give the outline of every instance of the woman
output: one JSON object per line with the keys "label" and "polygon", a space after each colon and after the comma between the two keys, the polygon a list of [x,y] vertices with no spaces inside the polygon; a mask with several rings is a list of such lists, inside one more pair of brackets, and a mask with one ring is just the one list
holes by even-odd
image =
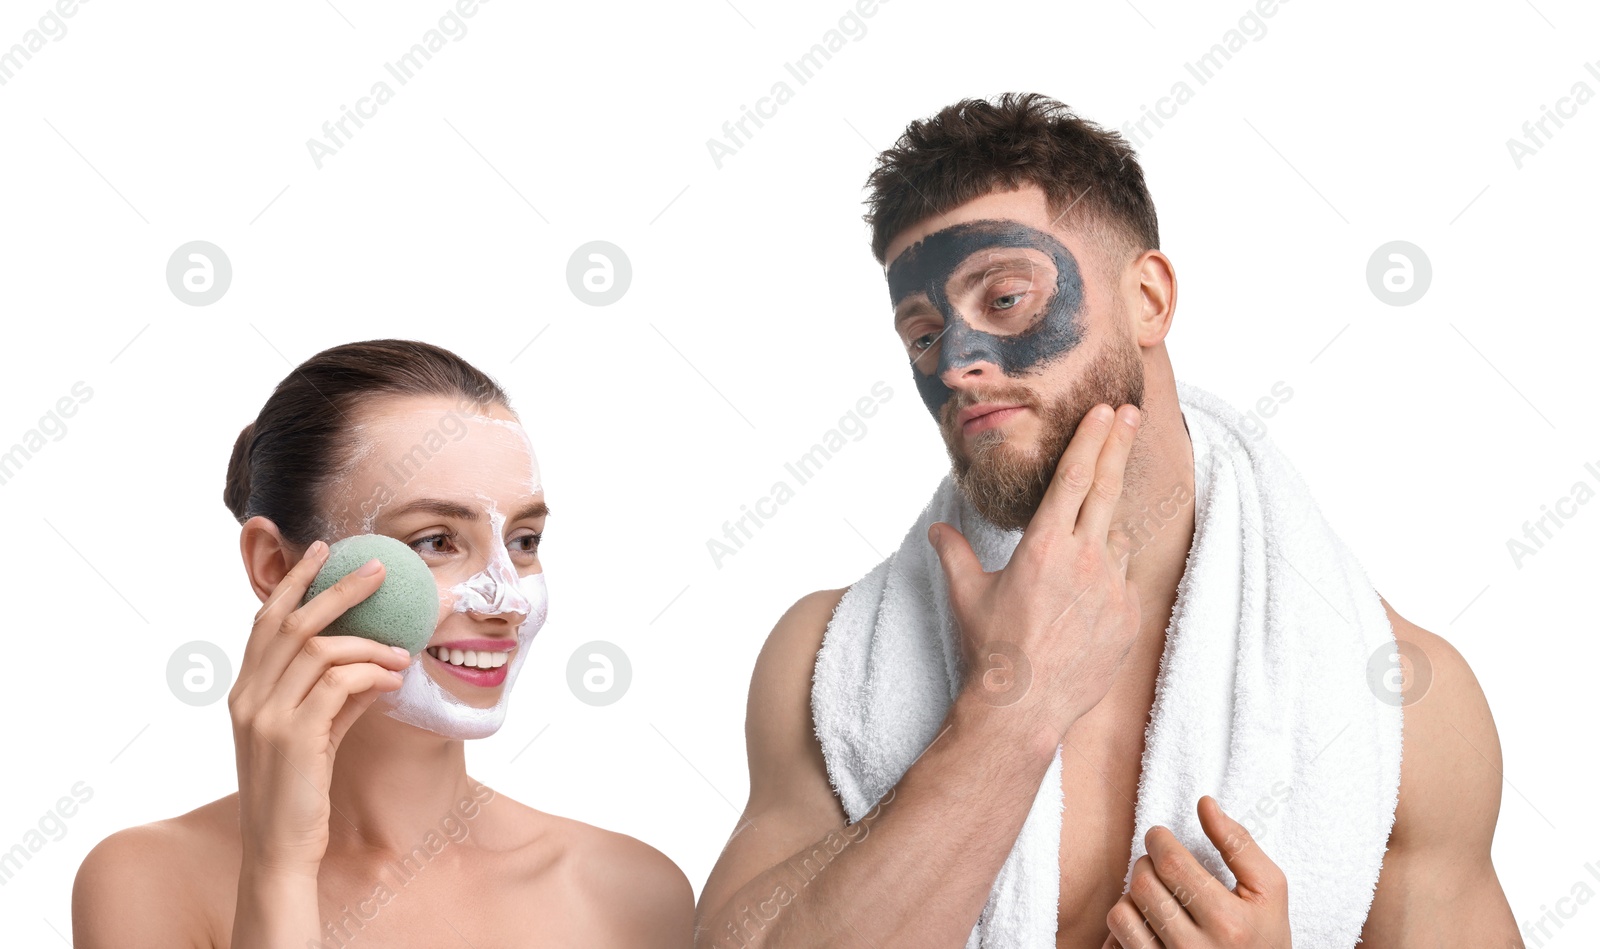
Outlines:
{"label": "woman", "polygon": [[[119,832],[94,847],[78,873],[72,900],[76,949],[139,947],[570,946],[687,947],[692,943],[693,891],[671,860],[633,838],[534,810],[480,784],[465,771],[463,741],[496,731],[525,651],[545,616],[544,578],[537,550],[548,512],[533,448],[499,385],[448,351],[415,341],[379,340],[338,346],[315,356],[288,375],[234,445],[223,499],[241,526],[241,551],[252,588],[262,601],[230,696],[240,791],[180,816]],[[418,656],[355,636],[317,636],[335,617],[379,588],[385,571],[376,559],[299,606],[332,541],[364,532],[386,534],[409,544],[427,563],[439,588],[439,621],[427,648]]]}

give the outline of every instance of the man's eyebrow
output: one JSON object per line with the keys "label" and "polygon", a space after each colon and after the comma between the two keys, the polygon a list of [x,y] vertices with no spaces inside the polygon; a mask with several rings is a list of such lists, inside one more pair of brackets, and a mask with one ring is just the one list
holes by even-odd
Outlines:
{"label": "man's eyebrow", "polygon": [[[419,498],[387,514],[388,517],[398,517],[417,512],[430,513],[443,517],[471,521],[477,520],[479,516],[476,510],[458,502],[434,498]],[[519,510],[511,520],[518,521],[545,516],[549,513],[549,508],[543,500],[535,500]]]}
{"label": "man's eyebrow", "polygon": [[925,292],[918,291],[903,299],[893,310],[893,325],[896,327],[919,312],[936,312]]}
{"label": "man's eyebrow", "polygon": [[[973,269],[960,280],[960,289],[968,289],[980,282],[986,276],[996,271],[1025,271],[1030,274],[1041,268],[1039,263],[1033,258],[1025,254],[1016,253],[997,255],[981,261],[974,258],[968,258],[974,262],[964,265]],[[981,267],[976,265],[982,263]]]}

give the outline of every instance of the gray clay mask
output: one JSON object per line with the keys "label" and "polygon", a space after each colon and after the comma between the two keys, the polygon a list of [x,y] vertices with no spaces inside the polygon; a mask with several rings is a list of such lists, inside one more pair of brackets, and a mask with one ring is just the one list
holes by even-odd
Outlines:
{"label": "gray clay mask", "polygon": [[[915,383],[924,402],[936,419],[953,391],[941,379],[948,370],[987,361],[1007,376],[1019,376],[1043,367],[1070,352],[1081,342],[1085,330],[1080,320],[1085,298],[1080,271],[1074,256],[1053,235],[1014,221],[986,219],[962,223],[930,234],[900,254],[887,270],[892,306],[923,293],[944,324],[930,333],[917,333],[908,346]],[[996,308],[990,320],[967,303],[965,316],[953,301],[977,300],[988,308],[984,281],[996,275],[1030,278],[1026,298],[1008,309]],[[1050,261],[1054,271],[1053,286],[1037,286],[1038,279],[1050,276],[1044,260]],[[991,332],[981,326],[1005,324],[1005,332]]]}

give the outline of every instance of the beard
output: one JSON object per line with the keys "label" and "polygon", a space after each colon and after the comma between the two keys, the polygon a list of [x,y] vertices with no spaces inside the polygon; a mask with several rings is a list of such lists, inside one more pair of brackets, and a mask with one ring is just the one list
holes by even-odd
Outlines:
{"label": "beard", "polygon": [[[1064,396],[1045,402],[1026,386],[1003,384],[978,390],[963,390],[952,397],[941,412],[940,427],[952,465],[954,482],[982,517],[1005,530],[1025,529],[1043,499],[1066,448],[1087,412],[1103,401],[1115,408],[1123,404],[1133,404],[1143,412],[1144,369],[1137,346],[1118,320],[1111,335]],[[955,418],[961,410],[981,402],[999,402],[1026,406],[1040,416],[1042,429],[1038,445],[1030,449],[1012,444],[1003,428],[988,429],[966,443]]]}

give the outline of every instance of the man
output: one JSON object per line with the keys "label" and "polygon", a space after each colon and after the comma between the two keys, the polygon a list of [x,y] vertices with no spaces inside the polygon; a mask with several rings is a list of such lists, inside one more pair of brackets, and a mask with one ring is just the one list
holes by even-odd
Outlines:
{"label": "man", "polygon": [[[1370,878],[1331,916],[1317,917],[1319,893],[1294,889],[1280,862],[1311,878],[1323,843],[1286,833],[1255,839],[1279,805],[1226,814],[1212,791],[1186,799],[1199,820],[1186,845],[1165,825],[1134,839],[1136,802],[1163,792],[1141,772],[1175,612],[1196,532],[1196,488],[1196,472],[1215,472],[1194,402],[1184,403],[1164,346],[1177,303],[1173,264],[1158,250],[1156,215],[1135,157],[1121,139],[1038,95],[1005,95],[995,101],[965,100],[909,127],[872,174],[869,221],[914,380],[946,443],[965,521],[936,523],[897,552],[908,561],[922,542],[937,550],[934,588],[958,633],[961,673],[933,719],[896,692],[911,685],[888,652],[862,661],[861,680],[841,680],[828,650],[849,634],[847,589],[806,595],[777,622],[753,670],[746,723],[751,792],[745,811],[700,897],[698,946],[977,946],[1028,944],[1004,928],[1053,896],[1055,946],[1275,947],[1366,944],[1372,946],[1521,945],[1489,854],[1500,798],[1500,751],[1489,708],[1467,664],[1445,640],[1406,621],[1365,586],[1379,640],[1432,666],[1426,696],[1405,696],[1402,750],[1398,707],[1342,708],[1373,727],[1296,751],[1298,766],[1371,751],[1374,776],[1349,779],[1366,803],[1330,817],[1380,829],[1351,853],[1326,840],[1329,880],[1370,858]],[[1061,811],[1048,895],[1000,894],[1031,826]],[[880,705],[860,717],[905,715],[907,724],[868,722],[877,743],[840,744],[836,710],[871,692]],[[1298,671],[1289,692],[1360,674],[1368,653],[1355,638],[1349,662]],[[915,735],[914,759],[872,761],[905,735]],[[1264,712],[1301,722],[1307,712],[1286,698]],[[1287,806],[1305,815],[1319,790],[1314,781]],[[1009,530],[1015,552],[973,543]],[[935,620],[911,630],[912,643],[937,640]],[[1381,736],[1386,722],[1397,732],[1387,752],[1360,735]],[[1216,694],[1238,716],[1251,695]],[[890,774],[862,798],[860,774]],[[1248,767],[1256,750],[1247,742],[1229,768]],[[828,688],[843,688],[845,699],[823,711]],[[883,580],[888,561],[855,588]]]}

